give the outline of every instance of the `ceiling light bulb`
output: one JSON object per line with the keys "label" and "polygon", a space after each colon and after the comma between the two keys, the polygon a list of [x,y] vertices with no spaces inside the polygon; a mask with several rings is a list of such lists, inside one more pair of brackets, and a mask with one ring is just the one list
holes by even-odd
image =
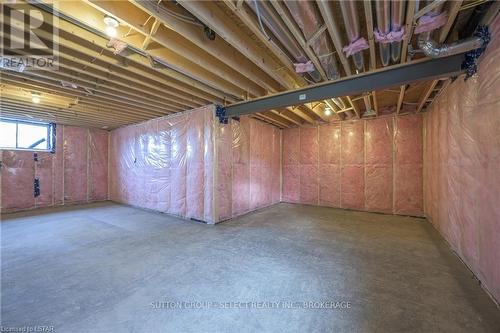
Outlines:
{"label": "ceiling light bulb", "polygon": [[325,108],[324,113],[326,116],[330,116],[331,114],[332,113],[330,108]]}
{"label": "ceiling light bulb", "polygon": [[41,100],[40,95],[39,93],[33,92],[32,94],[31,92],[32,102],[37,104],[40,103]]}
{"label": "ceiling light bulb", "polygon": [[118,27],[119,23],[118,20],[110,16],[105,16],[103,20],[106,26],[110,27],[114,27],[114,28]]}
{"label": "ceiling light bulb", "polygon": [[110,37],[115,37],[117,36],[117,32],[116,28],[111,26],[107,26],[105,29],[105,33]]}

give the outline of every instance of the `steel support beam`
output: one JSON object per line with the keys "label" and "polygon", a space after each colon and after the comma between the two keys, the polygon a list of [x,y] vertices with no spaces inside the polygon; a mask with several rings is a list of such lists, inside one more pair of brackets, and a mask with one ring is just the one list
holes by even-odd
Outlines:
{"label": "steel support beam", "polygon": [[368,91],[380,90],[412,83],[419,81],[424,81],[455,76],[463,73],[461,66],[464,59],[464,54],[459,54],[453,56],[413,62],[394,66],[343,79],[317,84],[303,88],[275,94],[243,102],[232,104],[226,108],[226,115],[230,117],[308,103],[338,97],[358,95]]}

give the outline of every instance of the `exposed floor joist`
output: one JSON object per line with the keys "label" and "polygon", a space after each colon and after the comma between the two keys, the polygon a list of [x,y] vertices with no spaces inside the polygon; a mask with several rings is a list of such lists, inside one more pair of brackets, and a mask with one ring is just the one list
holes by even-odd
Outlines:
{"label": "exposed floor joist", "polygon": [[[191,109],[212,103],[227,106],[229,111],[245,103],[318,86],[305,79],[309,75],[295,72],[294,61],[285,46],[259,21],[258,16],[245,1],[224,0],[219,2],[199,1],[134,0],[123,1],[85,0],[81,1],[61,1],[55,12],[59,17],[59,47],[60,70],[52,73],[12,72],[1,70],[7,86],[47,94],[40,107],[56,107],[67,122],[73,114],[65,103],[59,101],[51,95],[59,95],[62,101],[69,98],[78,102],[72,108],[83,114],[88,107],[87,123],[95,120],[95,126],[101,126],[99,111],[111,127],[157,116]],[[425,84],[408,86],[404,83],[390,87],[390,92],[378,82],[371,90],[346,92],[335,101],[325,98],[313,101],[309,96],[304,100],[296,100],[286,105],[280,104],[265,110],[251,110],[260,113],[257,118],[280,127],[308,125],[361,117],[367,110],[373,109],[378,117],[380,109],[384,115],[390,110],[396,114],[411,112],[414,106],[422,112],[427,102]],[[339,63],[340,82],[380,71],[381,65],[377,58],[374,30],[378,23],[373,12],[373,2],[366,0],[354,9],[365,25],[359,34],[368,41],[369,53],[365,60],[369,60],[369,69],[361,75],[353,74],[353,65],[342,49],[348,43],[345,24],[337,2],[318,0],[307,3],[319,13],[317,22],[308,22],[314,25],[315,37],[326,32],[335,50],[334,55]],[[447,23],[436,32],[437,43],[456,40],[457,25],[466,20],[478,2],[439,0],[425,4],[405,0],[406,12],[404,22],[406,37],[402,43],[401,64],[408,64],[408,48],[416,43],[413,31],[419,18],[429,11],[442,8],[448,12]],[[284,1],[259,3],[270,11],[270,16],[315,66],[325,81],[325,72],[311,40],[306,40],[299,24]],[[104,15],[118,19],[117,38],[128,46],[124,52],[115,55],[105,31]],[[27,4],[45,11],[51,11],[50,0],[42,0]],[[9,92],[7,97],[27,104],[27,94],[16,95]],[[49,26],[44,26],[40,31],[42,40],[49,41],[51,37]],[[25,109],[40,117],[45,111],[36,113],[36,105]],[[20,108],[9,105],[9,113]],[[326,106],[332,110],[332,114],[325,113]],[[423,56],[418,53],[413,57],[420,60]],[[393,63],[385,69],[398,68]],[[443,84],[436,84],[435,89],[442,89]]]}

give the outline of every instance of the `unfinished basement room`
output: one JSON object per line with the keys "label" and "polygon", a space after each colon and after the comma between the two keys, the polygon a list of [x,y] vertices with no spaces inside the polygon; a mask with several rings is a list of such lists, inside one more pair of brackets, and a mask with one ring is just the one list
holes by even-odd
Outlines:
{"label": "unfinished basement room", "polygon": [[63,0],[5,0],[1,1],[0,109],[0,233],[1,239],[0,332],[129,333],[184,332],[489,332],[500,333],[500,12],[500,1],[484,0],[381,1],[273,0]]}

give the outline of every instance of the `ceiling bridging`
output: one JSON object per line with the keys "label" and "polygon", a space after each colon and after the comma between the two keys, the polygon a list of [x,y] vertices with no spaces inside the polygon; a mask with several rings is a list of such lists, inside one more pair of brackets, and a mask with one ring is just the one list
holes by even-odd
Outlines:
{"label": "ceiling bridging", "polygon": [[[436,17],[442,20],[441,25],[424,35],[437,45],[464,39],[463,35],[480,14],[498,12],[498,4],[490,1],[352,1],[195,1],[186,0],[118,1],[87,1],[36,1],[25,4],[31,8],[54,15],[57,27],[58,71],[1,69],[2,116],[51,121],[66,124],[110,129],[210,104],[216,104],[228,107],[285,93],[353,80],[376,73],[424,62],[430,58],[419,47],[419,38],[414,29],[421,29],[421,17]],[[389,86],[370,83],[363,92],[355,89],[348,94],[287,104],[247,112],[253,117],[281,128],[395,114],[422,112],[449,82],[449,75],[444,74]],[[37,29],[37,36],[43,41],[53,40],[52,27],[45,25]],[[13,31],[17,28],[15,20],[2,19]],[[33,94],[40,96],[38,104],[32,101]]]}

